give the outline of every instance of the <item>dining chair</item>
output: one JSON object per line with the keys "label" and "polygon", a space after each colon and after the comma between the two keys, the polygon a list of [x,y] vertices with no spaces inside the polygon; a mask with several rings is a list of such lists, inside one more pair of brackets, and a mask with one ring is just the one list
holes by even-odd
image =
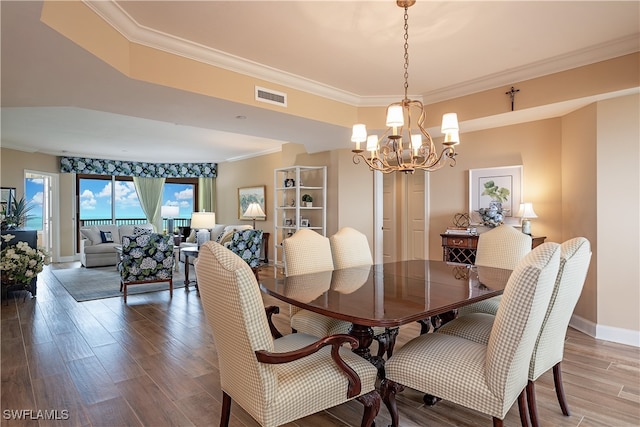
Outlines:
{"label": "dining chair", "polygon": [[[369,266],[373,265],[373,260],[366,235],[355,229],[350,227],[343,227],[329,238],[333,261],[335,269],[338,270],[361,266]],[[395,328],[373,327],[374,338],[378,343],[377,357],[382,357],[386,354],[387,358],[392,356],[399,329]]]}
{"label": "dining chair", "polygon": [[[581,294],[588,270],[591,257],[590,241],[583,237],[578,237],[566,241],[560,245],[560,265],[549,307],[547,308],[543,324],[535,345],[528,372],[527,397],[530,417],[534,427],[539,426],[534,383],[543,374],[552,368],[556,394],[559,404],[564,415],[569,417],[570,413],[565,397],[562,379],[561,362],[563,358],[564,342],[570,318]],[[441,333],[465,338],[481,343],[487,343],[496,317],[483,313],[472,313],[460,317],[448,323],[437,331]]]}
{"label": "dining chair", "polygon": [[201,300],[206,317],[211,328],[216,349],[222,394],[221,426],[229,426],[232,401],[241,407],[262,426],[279,426],[354,399],[365,405],[361,426],[372,426],[382,400],[375,388],[377,371],[375,367],[348,349],[344,344],[357,345],[357,340],[347,335],[336,335],[320,338],[301,333],[282,336],[269,320],[269,315],[278,311],[276,307],[264,307],[258,283],[249,265],[237,255],[215,242],[209,241],[200,247],[198,262],[194,265],[198,275]]}
{"label": "dining chair", "polygon": [[540,245],[521,260],[509,278],[487,344],[483,344],[461,337],[440,333],[423,334],[411,340],[394,353],[386,364],[386,379],[382,382],[381,393],[385,404],[391,414],[393,427],[398,427],[398,413],[396,403],[396,394],[408,387],[492,416],[494,426],[501,427],[508,411],[517,399],[522,426],[528,426],[526,404],[527,371],[552,293],[560,262],[560,244],[550,242]]}
{"label": "dining chair", "polygon": [[[334,266],[329,239],[310,229],[301,228],[291,236],[283,240],[284,266],[286,277],[334,270]],[[331,318],[290,304],[290,324],[293,332],[301,332],[318,337],[323,337],[328,335],[348,333],[351,323],[346,321]]]}
{"label": "dining chair", "polygon": [[123,294],[123,302],[127,303],[127,286],[164,282],[168,282],[170,295],[173,296],[173,273],[174,263],[173,240],[172,236],[153,233],[145,233],[140,235],[122,236],[122,250],[117,268],[120,274],[120,290]]}
{"label": "dining chair", "polygon": [[[523,233],[512,226],[503,224],[490,230],[480,234],[478,238],[475,265],[507,269],[512,271],[520,260],[531,251],[532,239],[530,235]],[[468,314],[474,312],[482,312],[495,315],[502,296],[498,296],[469,305],[458,310],[458,315]]]}

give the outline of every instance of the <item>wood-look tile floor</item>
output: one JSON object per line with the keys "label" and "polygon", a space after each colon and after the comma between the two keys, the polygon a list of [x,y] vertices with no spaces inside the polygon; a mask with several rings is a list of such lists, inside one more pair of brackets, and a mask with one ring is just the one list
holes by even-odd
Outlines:
{"label": "wood-look tile floor", "polygon": [[[19,292],[1,304],[1,426],[210,426],[219,424],[221,394],[216,349],[198,297],[192,286],[188,292],[178,288],[170,300],[168,291],[129,296],[126,306],[120,297],[79,303],[71,297],[50,272],[53,268],[78,268],[78,263],[51,265],[40,275],[37,298],[23,300]],[[546,373],[536,383],[539,415],[543,426],[640,426],[640,349],[594,339],[570,328],[567,335],[563,368],[565,389],[572,414],[569,418],[562,415],[556,400],[551,373]],[[398,398],[402,426],[491,426],[490,417],[444,401],[432,407],[423,405],[421,393],[407,389]],[[363,407],[358,402],[351,402],[291,423],[287,426],[359,426]],[[258,426],[238,405],[232,405],[232,426]],[[275,317],[280,331],[289,334],[287,311],[284,304],[265,296],[265,305],[282,305],[281,313]],[[401,328],[397,346],[420,333],[416,324]],[[520,426],[517,408],[515,404],[504,421],[507,426]],[[377,426],[386,426],[391,421],[384,405],[376,420]],[[269,267],[263,274],[275,274]]]}

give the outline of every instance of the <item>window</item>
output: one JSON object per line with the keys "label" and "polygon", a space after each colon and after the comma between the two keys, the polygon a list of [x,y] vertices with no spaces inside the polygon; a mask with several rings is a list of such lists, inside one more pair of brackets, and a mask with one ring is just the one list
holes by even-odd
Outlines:
{"label": "window", "polygon": [[[140,224],[148,222],[142,209],[131,177],[117,177],[97,175],[79,175],[77,177],[77,205],[78,216],[77,227],[106,224]],[[188,225],[192,212],[196,210],[197,178],[166,178],[163,194],[163,205],[179,206],[179,215],[174,220],[175,229]],[[166,219],[163,228],[167,228]]]}

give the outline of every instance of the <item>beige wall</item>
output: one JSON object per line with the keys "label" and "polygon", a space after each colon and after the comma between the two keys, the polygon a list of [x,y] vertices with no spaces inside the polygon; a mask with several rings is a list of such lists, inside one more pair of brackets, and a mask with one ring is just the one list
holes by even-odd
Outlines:
{"label": "beige wall", "polygon": [[608,328],[611,335],[624,330],[640,331],[640,238],[640,96],[637,95],[599,102],[597,106],[597,173],[597,211],[598,225],[597,236],[598,248],[596,261],[597,271],[597,322],[599,327]]}
{"label": "beige wall", "polygon": [[454,213],[468,212],[469,176],[469,169],[518,165],[523,165],[523,199],[532,203],[539,218],[532,220],[532,231],[534,235],[547,237],[547,241],[560,242],[562,237],[561,198],[561,171],[560,162],[561,140],[561,119],[551,119],[462,134],[459,147],[456,167],[446,167],[431,174],[429,206],[430,212],[430,243],[429,251],[431,259],[442,259],[442,250],[439,234],[452,224]]}
{"label": "beige wall", "polygon": [[591,242],[593,257],[581,296],[574,313],[589,322],[597,323],[597,265],[598,253],[597,226],[597,206],[596,187],[597,183],[596,164],[596,146],[597,142],[596,133],[597,111],[596,103],[566,115],[562,120],[562,241],[579,236],[583,236]]}

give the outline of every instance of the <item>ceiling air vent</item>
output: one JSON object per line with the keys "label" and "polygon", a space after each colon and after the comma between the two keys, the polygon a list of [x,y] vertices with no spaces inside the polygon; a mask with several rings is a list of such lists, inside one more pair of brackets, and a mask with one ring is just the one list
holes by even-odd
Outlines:
{"label": "ceiling air vent", "polygon": [[277,105],[287,107],[287,97],[286,93],[276,91],[256,86],[255,89],[255,97],[256,101],[264,102]]}

